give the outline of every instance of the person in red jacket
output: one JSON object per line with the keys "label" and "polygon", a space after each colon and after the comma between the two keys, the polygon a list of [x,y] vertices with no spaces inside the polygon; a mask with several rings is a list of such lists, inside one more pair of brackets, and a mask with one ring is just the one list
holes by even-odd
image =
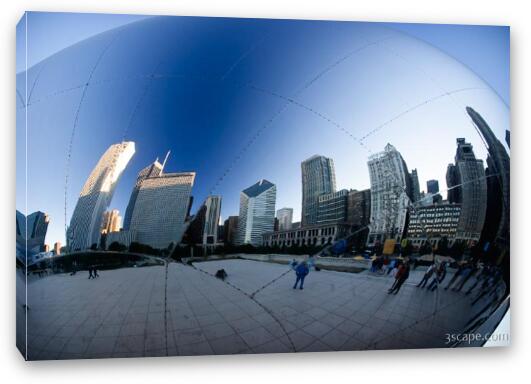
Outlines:
{"label": "person in red jacket", "polygon": [[408,260],[403,262],[405,263],[401,263],[399,267],[395,276],[395,281],[392,287],[388,290],[388,294],[392,294],[393,293],[396,295],[399,291],[404,282],[408,279],[410,269]]}

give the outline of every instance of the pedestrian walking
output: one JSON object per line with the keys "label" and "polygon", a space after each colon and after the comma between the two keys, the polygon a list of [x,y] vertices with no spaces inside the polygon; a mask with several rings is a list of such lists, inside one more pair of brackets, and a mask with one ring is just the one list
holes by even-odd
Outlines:
{"label": "pedestrian walking", "polygon": [[482,265],[481,264],[480,269],[476,275],[476,279],[474,283],[469,287],[465,294],[468,295],[482,282],[489,277],[491,269],[489,265]]}
{"label": "pedestrian walking", "polygon": [[457,292],[461,290],[466,283],[472,276],[476,270],[475,266],[468,264],[463,270],[458,281],[455,282],[453,287],[452,290]]}
{"label": "pedestrian walking", "polygon": [[392,287],[388,290],[388,294],[394,294],[396,295],[399,291],[404,282],[409,278],[410,267],[408,261],[406,261],[400,265],[395,276],[395,281]]}
{"label": "pedestrian walking", "polygon": [[450,288],[452,285],[460,276],[465,267],[465,264],[459,264],[457,270],[450,281],[449,282],[444,289],[446,290]]}
{"label": "pedestrian walking", "polygon": [[94,279],[93,271],[93,267],[91,266],[89,266],[88,269],[89,275],[88,279]]}
{"label": "pedestrian walking", "polygon": [[300,291],[301,289],[302,291],[305,278],[309,273],[309,269],[306,261],[302,261],[296,268],[295,270],[296,274],[296,281],[293,287],[293,289],[297,289],[297,285],[300,281]]}
{"label": "pedestrian walking", "polygon": [[93,266],[93,270],[94,278],[99,277],[99,273],[98,275],[96,266]]}
{"label": "pedestrian walking", "polygon": [[424,275],[422,279],[417,285],[416,287],[424,288],[426,285],[431,276],[434,274],[436,268],[435,263],[432,263],[428,268]]}
{"label": "pedestrian walking", "polygon": [[397,259],[392,259],[387,266],[386,274],[389,275],[393,269],[395,269],[398,262]]}
{"label": "pedestrian walking", "polygon": [[446,265],[443,261],[438,267],[435,272],[435,274],[432,279],[427,289],[431,291],[438,289],[439,285],[441,285],[446,276]]}

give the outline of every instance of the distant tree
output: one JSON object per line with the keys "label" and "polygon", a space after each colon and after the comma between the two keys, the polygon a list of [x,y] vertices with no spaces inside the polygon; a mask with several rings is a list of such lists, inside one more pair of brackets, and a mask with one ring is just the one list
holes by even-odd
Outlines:
{"label": "distant tree", "polygon": [[448,256],[450,251],[448,239],[447,237],[442,237],[438,243],[437,252],[439,255]]}
{"label": "distant tree", "polygon": [[432,252],[432,248],[431,244],[427,241],[419,248],[419,254],[422,255],[430,254]]}
{"label": "distant tree", "polygon": [[411,242],[409,241],[408,240],[406,244],[401,250],[401,254],[403,257],[410,256],[413,252],[413,246]]}
{"label": "distant tree", "polygon": [[454,258],[460,258],[463,254],[466,247],[466,245],[463,241],[459,240],[455,240],[449,250],[449,256],[453,257]]}
{"label": "distant tree", "polygon": [[129,251],[133,253],[141,253],[145,254],[156,255],[157,256],[161,254],[161,250],[153,248],[151,246],[144,244],[136,242],[132,242],[129,247]]}
{"label": "distant tree", "polygon": [[115,241],[109,245],[108,250],[111,251],[120,252],[124,252],[127,250],[127,246],[116,241]]}
{"label": "distant tree", "polygon": [[90,251],[91,250],[95,251],[98,250],[98,248],[97,243],[93,243],[90,247]]}

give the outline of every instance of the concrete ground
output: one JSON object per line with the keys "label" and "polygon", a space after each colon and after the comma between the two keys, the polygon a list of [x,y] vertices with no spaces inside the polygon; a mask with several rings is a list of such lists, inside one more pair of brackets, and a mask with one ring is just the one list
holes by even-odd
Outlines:
{"label": "concrete ground", "polygon": [[[86,270],[73,275],[57,274],[32,281],[28,283],[27,356],[29,360],[188,355],[250,353],[265,353],[447,347],[447,334],[462,332],[467,322],[482,305],[471,306],[470,296],[450,291],[429,292],[414,286],[422,278],[423,270],[413,271],[398,295],[388,295],[387,290],[394,280],[388,276],[313,270],[306,279],[304,290],[292,289],[295,277],[286,265],[244,260],[221,260],[195,263],[191,266],[175,263],[159,266],[101,271],[99,279],[89,280]],[[23,295],[17,295],[17,327],[24,330]],[[229,276],[224,282],[212,276],[222,267]],[[19,348],[24,350],[25,340],[16,340]],[[18,332],[17,339],[24,336],[24,332]]]}

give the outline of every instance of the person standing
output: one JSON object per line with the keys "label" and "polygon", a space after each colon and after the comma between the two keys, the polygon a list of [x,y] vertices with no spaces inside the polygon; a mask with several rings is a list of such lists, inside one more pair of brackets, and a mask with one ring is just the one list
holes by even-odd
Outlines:
{"label": "person standing", "polygon": [[452,278],[448,283],[444,289],[447,290],[451,287],[453,283],[457,280],[462,273],[465,267],[465,264],[461,263],[462,264],[459,264],[457,269]]}
{"label": "person standing", "polygon": [[388,294],[394,294],[396,295],[399,291],[404,282],[409,278],[410,267],[408,261],[406,261],[400,265],[397,272],[395,277],[395,281],[392,287],[388,290]]}
{"label": "person standing", "polygon": [[93,279],[94,277],[93,272],[93,268],[94,267],[90,266],[88,268],[89,275],[88,279]]}
{"label": "person standing", "polygon": [[93,266],[93,270],[94,278],[99,277],[99,273],[98,275],[96,266]]}
{"label": "person standing", "polygon": [[438,286],[441,285],[446,276],[446,265],[443,261],[436,270],[435,274],[427,289],[431,291],[438,289]]}
{"label": "person standing", "polygon": [[297,266],[295,270],[296,274],[296,281],[293,287],[293,289],[297,289],[297,285],[300,281],[300,291],[301,289],[302,291],[305,278],[309,273],[309,269],[306,261],[303,261]]}
{"label": "person standing", "polygon": [[431,276],[434,274],[435,270],[435,263],[432,263],[428,268],[424,275],[422,279],[417,285],[417,287],[424,288],[426,285]]}

